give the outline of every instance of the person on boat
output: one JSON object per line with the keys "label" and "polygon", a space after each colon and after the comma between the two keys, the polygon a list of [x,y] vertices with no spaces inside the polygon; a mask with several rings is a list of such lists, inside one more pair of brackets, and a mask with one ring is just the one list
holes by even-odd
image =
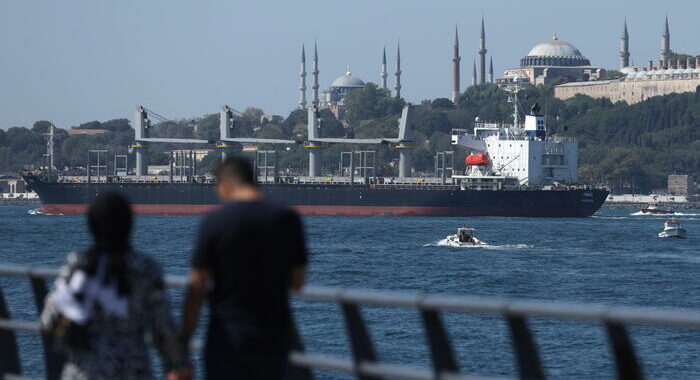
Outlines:
{"label": "person on boat", "polygon": [[146,341],[146,334],[151,336],[162,357],[164,370],[169,378],[190,367],[187,350],[180,340],[168,304],[168,300],[160,267],[154,260],[131,249],[129,239],[132,222],[132,215],[129,203],[119,194],[109,193],[99,196],[90,207],[88,213],[88,223],[94,242],[87,251],[70,255],[57,280],[55,289],[47,297],[41,317],[41,328],[53,344],[66,354],[66,361],[62,371],[61,379],[147,379],[153,377]]}

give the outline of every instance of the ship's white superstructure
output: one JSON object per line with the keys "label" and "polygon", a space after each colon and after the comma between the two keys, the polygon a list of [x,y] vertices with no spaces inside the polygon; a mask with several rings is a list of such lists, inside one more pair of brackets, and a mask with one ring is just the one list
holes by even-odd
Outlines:
{"label": "ship's white superstructure", "polygon": [[544,186],[556,183],[573,184],[577,182],[578,160],[578,143],[572,138],[552,135],[547,131],[545,116],[541,115],[539,106],[535,104],[524,119],[524,123],[520,123],[517,95],[519,90],[513,88],[510,99],[515,105],[514,124],[482,122],[477,117],[472,134],[464,130],[454,130],[451,143],[464,147],[473,153],[487,153],[489,161],[488,167],[468,168],[466,175],[496,175],[516,178],[521,185]]}

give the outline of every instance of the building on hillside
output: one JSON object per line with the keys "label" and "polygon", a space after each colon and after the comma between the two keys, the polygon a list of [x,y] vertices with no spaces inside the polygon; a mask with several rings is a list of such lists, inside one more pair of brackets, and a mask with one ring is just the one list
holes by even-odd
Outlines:
{"label": "building on hillside", "polygon": [[632,104],[644,101],[652,97],[665,95],[673,93],[696,92],[700,86],[700,69],[669,69],[667,70],[649,70],[629,73],[625,77],[618,79],[593,82],[567,83],[555,87],[555,97],[562,99],[568,99],[580,94],[596,98],[607,98],[614,102],[623,101]]}
{"label": "building on hillside", "polygon": [[673,60],[670,45],[670,35],[668,23],[668,18],[666,18],[662,32],[661,41],[660,58],[657,64],[651,59],[645,67],[631,65],[629,46],[629,35],[626,20],[620,42],[620,70],[625,76],[612,80],[604,80],[593,82],[567,83],[555,87],[555,96],[560,99],[572,98],[578,94],[589,96],[593,98],[607,98],[614,102],[622,101],[632,104],[644,101],[652,97],[665,95],[673,93],[696,92],[700,86],[700,57]]}
{"label": "building on hillside", "polygon": [[67,130],[68,135],[95,135],[104,133],[109,132],[108,130],[104,129],[88,129],[72,128]]}
{"label": "building on hillside", "polygon": [[697,187],[695,183],[689,175],[668,175],[668,193],[674,195],[678,195],[691,196],[697,194]]}
{"label": "building on hillside", "polygon": [[[336,78],[326,90],[319,92],[320,87],[319,82],[319,63],[318,50],[316,45],[314,45],[314,53],[312,65],[312,95],[311,106],[323,109],[328,109],[339,119],[343,119],[345,112],[344,100],[346,95],[353,91],[364,87],[365,83],[362,79],[352,74],[349,65],[345,74]],[[306,61],[304,48],[302,45],[299,80],[299,107],[305,110],[307,106],[306,97]],[[394,96],[400,99],[402,86],[401,83],[401,68],[400,47],[397,46],[397,52],[395,70]],[[387,73],[386,50],[385,48],[382,55],[379,88],[389,91],[387,84],[388,73]]]}
{"label": "building on hillside", "polygon": [[15,194],[24,193],[28,192],[25,181],[21,178],[10,177],[8,176],[3,176],[0,180],[0,193],[4,193]]}
{"label": "building on hillside", "polygon": [[320,104],[321,108],[328,108],[338,119],[342,119],[344,117],[345,111],[344,99],[347,94],[353,91],[364,87],[365,83],[361,78],[352,75],[349,66],[345,74],[335,79],[327,90],[323,91]]}
{"label": "building on hillside", "polygon": [[507,85],[516,82],[526,82],[536,85],[545,84],[562,77],[569,82],[584,82],[601,79],[606,70],[591,65],[590,61],[573,44],[559,39],[555,33],[551,40],[539,44],[532,48],[527,55],[520,60],[520,67],[506,70],[503,77],[497,80],[498,85]]}

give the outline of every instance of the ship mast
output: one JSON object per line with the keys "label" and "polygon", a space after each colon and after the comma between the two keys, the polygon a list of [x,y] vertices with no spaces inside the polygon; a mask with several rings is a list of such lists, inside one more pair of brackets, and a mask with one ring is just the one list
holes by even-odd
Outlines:
{"label": "ship mast", "polygon": [[512,103],[514,108],[513,111],[513,128],[517,128],[520,123],[519,112],[519,100],[518,95],[520,91],[520,87],[517,81],[511,86],[507,86],[506,90],[509,94],[509,98],[508,101]]}
{"label": "ship mast", "polygon": [[53,123],[49,123],[49,131],[45,134],[48,136],[47,143],[46,152],[48,171],[49,175],[53,169],[54,165],[54,147],[55,127]]}

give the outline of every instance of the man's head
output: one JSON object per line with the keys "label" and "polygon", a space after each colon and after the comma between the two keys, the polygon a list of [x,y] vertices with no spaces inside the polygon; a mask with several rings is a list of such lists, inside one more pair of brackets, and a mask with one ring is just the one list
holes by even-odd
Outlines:
{"label": "man's head", "polygon": [[233,155],[228,157],[217,168],[215,173],[217,184],[216,188],[219,198],[222,202],[226,202],[242,200],[250,200],[259,198],[260,194],[257,188],[254,170],[249,160],[240,156]]}

